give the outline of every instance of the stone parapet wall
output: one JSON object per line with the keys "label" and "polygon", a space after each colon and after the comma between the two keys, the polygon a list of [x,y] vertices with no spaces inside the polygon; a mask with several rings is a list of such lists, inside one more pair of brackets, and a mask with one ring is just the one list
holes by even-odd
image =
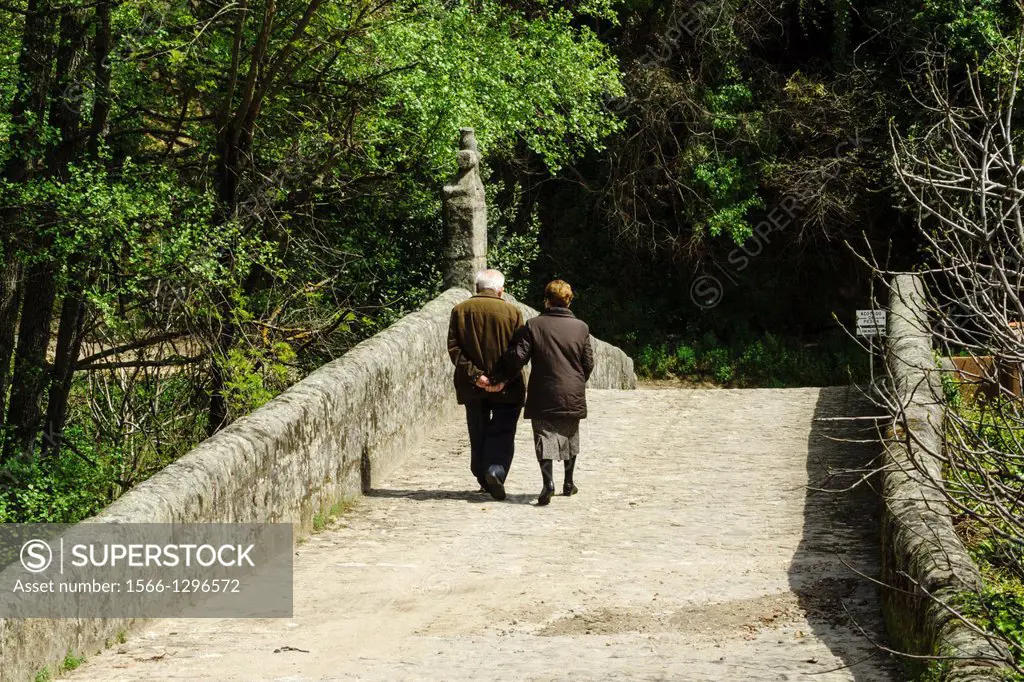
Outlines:
{"label": "stone parapet wall", "polygon": [[886,433],[882,477],[882,559],[883,607],[890,639],[897,650],[919,656],[942,656],[956,659],[944,679],[975,682],[1002,680],[1006,669],[995,663],[1003,653],[949,611],[942,603],[964,590],[976,590],[981,584],[981,575],[954,530],[942,486],[942,462],[934,453],[941,453],[943,445],[943,395],[938,368],[934,358],[924,290],[920,278],[904,274],[894,279],[890,296],[889,323],[886,351],[889,401],[900,409]]}

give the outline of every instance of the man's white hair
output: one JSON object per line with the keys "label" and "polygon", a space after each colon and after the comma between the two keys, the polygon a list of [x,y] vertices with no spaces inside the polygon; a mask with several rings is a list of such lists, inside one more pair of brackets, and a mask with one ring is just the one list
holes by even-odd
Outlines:
{"label": "man's white hair", "polygon": [[477,291],[489,290],[498,291],[504,287],[505,281],[504,275],[500,271],[493,269],[485,269],[477,273],[476,278],[476,287]]}

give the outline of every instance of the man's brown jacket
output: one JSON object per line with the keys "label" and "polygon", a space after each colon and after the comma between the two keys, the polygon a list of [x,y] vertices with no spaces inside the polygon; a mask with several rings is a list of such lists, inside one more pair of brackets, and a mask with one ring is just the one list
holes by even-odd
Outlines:
{"label": "man's brown jacket", "polygon": [[496,292],[484,290],[454,307],[451,316],[448,335],[448,352],[455,366],[454,383],[459,404],[464,404],[468,401],[485,398],[499,402],[523,405],[525,401],[525,385],[521,371],[515,373],[507,382],[504,390],[496,393],[488,393],[475,385],[476,379],[482,374],[490,376],[497,368],[498,363],[516,331],[524,326],[524,318],[518,308],[502,299]]}

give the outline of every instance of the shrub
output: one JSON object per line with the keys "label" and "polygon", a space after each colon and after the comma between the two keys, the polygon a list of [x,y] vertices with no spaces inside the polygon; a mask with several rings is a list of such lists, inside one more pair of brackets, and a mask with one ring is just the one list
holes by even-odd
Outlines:
{"label": "shrub", "polygon": [[656,347],[648,345],[643,347],[637,356],[636,368],[639,375],[644,378],[664,379],[669,377],[673,367],[673,358],[669,353],[667,344],[662,344]]}
{"label": "shrub", "polygon": [[697,357],[696,352],[692,346],[684,344],[680,344],[676,349],[674,355],[675,365],[674,369],[677,374],[684,376],[693,374],[697,366]]}
{"label": "shrub", "polygon": [[771,387],[840,385],[866,379],[868,359],[861,349],[844,336],[817,344],[804,344],[794,339],[785,339],[768,334],[758,338],[746,329],[734,343],[724,344],[711,332],[690,335],[690,339],[671,346],[667,343],[644,345],[634,356],[639,377],[660,379],[675,377],[698,381],[711,381],[722,385]]}
{"label": "shrub", "polygon": [[734,372],[728,350],[724,348],[714,348],[704,353],[702,361],[705,373],[720,383],[725,383],[732,379]]}

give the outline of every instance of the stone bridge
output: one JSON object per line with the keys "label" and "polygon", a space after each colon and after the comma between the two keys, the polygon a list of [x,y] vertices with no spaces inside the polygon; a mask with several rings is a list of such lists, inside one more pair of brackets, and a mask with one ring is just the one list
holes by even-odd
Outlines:
{"label": "stone bridge", "polygon": [[[92,521],[102,523],[287,522],[308,536],[295,547],[294,616],[286,619],[90,620],[7,619],[0,622],[0,680],[25,680],[57,667],[69,652],[89,659],[66,678],[102,682],[121,680],[642,680],[899,680],[898,668],[875,644],[886,641],[875,580],[880,575],[879,502],[866,485],[847,490],[881,456],[876,411],[857,388],[770,390],[691,390],[637,386],[631,360],[620,349],[596,342],[597,369],[588,388],[591,416],[582,427],[577,496],[555,498],[547,508],[533,504],[541,485],[527,425],[521,424],[504,503],[478,493],[471,475],[464,419],[454,402],[444,338],[451,307],[463,299],[486,254],[486,217],[473,132],[464,130],[457,178],[444,189],[447,293],[311,375],[131,491]],[[345,508],[325,529],[315,522],[341,503]]]}
{"label": "stone bridge", "polygon": [[879,572],[876,503],[864,490],[836,495],[808,490],[808,484],[844,488],[850,477],[826,477],[829,469],[861,467],[880,454],[873,437],[872,410],[855,388],[777,390],[591,390],[592,416],[583,425],[577,496],[555,498],[547,508],[532,505],[541,486],[527,424],[521,425],[505,503],[477,493],[469,471],[464,425],[457,416],[448,417],[332,525],[296,548],[294,618],[278,620],[164,620],[132,632],[127,641],[92,657],[68,678],[75,681],[166,680],[381,680],[841,680],[899,680],[893,665],[870,642],[883,637],[878,596],[868,577]]}

